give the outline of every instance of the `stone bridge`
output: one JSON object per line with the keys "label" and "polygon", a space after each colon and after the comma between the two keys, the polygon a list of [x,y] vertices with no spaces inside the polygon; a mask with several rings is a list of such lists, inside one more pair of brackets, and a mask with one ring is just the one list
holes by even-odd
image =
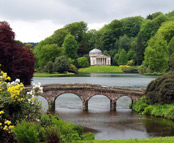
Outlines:
{"label": "stone bridge", "polygon": [[[111,111],[115,111],[116,109],[116,103],[119,98],[123,96],[127,96],[131,98],[132,102],[133,103],[142,96],[144,95],[144,89],[137,89],[120,87],[112,86],[105,86],[94,84],[78,83],[74,83],[76,84],[51,84],[43,85],[43,91],[44,91],[40,96],[44,97],[48,102],[49,110],[55,111],[55,102],[57,98],[61,95],[65,93],[72,93],[76,95],[81,99],[83,106],[83,110],[88,110],[88,102],[90,99],[91,98],[96,95],[103,95],[109,98],[110,102],[110,109]],[[26,88],[28,90],[29,90],[29,86],[28,89]]]}

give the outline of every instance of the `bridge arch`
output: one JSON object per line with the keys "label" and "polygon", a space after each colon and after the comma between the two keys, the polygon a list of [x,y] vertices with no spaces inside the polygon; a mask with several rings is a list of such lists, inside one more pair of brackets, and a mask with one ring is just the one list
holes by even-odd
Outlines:
{"label": "bridge arch", "polygon": [[67,92],[57,95],[54,102],[55,102],[55,108],[62,109],[60,108],[75,109],[82,109],[82,101],[81,97],[76,94],[72,93],[68,93]]}
{"label": "bridge arch", "polygon": [[[116,108],[116,102],[120,97],[125,95],[131,98],[133,102],[134,102],[144,95],[144,89],[136,89],[120,87],[112,86],[104,86],[95,84],[81,83],[76,83],[72,84],[53,84],[43,85],[44,94],[43,92],[40,96],[44,97],[48,102],[49,108],[49,109],[54,110],[55,108],[55,100],[61,95],[67,93],[71,93],[76,95],[82,100],[83,106],[83,110],[87,110],[88,105],[88,101],[93,97],[97,95],[102,95],[108,97],[110,101],[110,104],[111,110],[115,110]],[[25,91],[30,91],[31,89],[31,87],[27,87],[26,89],[25,87]]]}
{"label": "bridge arch", "polygon": [[105,94],[101,94],[95,93],[97,94],[93,94],[88,97],[87,101],[88,101],[92,98],[96,96],[101,95],[106,97],[110,100],[111,100],[110,96],[109,96]]}
{"label": "bridge arch", "polygon": [[[133,104],[133,100],[131,96],[123,95],[125,96],[119,96],[121,97],[117,98],[116,103],[117,108],[116,106],[117,109],[119,106],[122,108],[129,109],[130,107],[129,106],[132,102]],[[125,104],[123,104],[124,101]],[[121,106],[122,106],[123,107],[121,107]]]}
{"label": "bridge arch", "polygon": [[63,91],[65,92],[58,93],[55,97],[54,101],[56,101],[57,98],[64,94],[72,94],[80,98],[82,102],[82,100],[83,100],[80,95],[79,95],[75,92],[69,92]]}
{"label": "bridge arch", "polygon": [[[107,101],[110,105],[110,101],[111,99],[108,95],[102,94],[94,94],[90,96],[87,101],[88,107],[89,109],[90,105],[90,102],[95,102],[93,101],[100,100],[102,102],[106,102],[106,105],[105,105],[107,108]],[[108,106],[110,106],[109,104]],[[98,98],[98,99],[97,100],[97,98]]]}

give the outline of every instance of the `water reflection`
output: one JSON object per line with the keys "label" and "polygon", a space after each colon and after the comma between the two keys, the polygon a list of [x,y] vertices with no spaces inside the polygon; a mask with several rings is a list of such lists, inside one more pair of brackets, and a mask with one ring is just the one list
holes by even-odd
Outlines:
{"label": "water reflection", "polygon": [[[161,118],[156,118],[148,116],[140,115],[131,111],[129,108],[129,104],[131,103],[131,99],[128,97],[123,97],[118,100],[116,106],[117,110],[114,112],[110,112],[110,102],[108,98],[104,96],[98,95],[90,99],[88,104],[89,106],[89,111],[87,112],[82,111],[82,102],[80,98],[76,95],[72,94],[63,94],[56,99],[56,110],[60,115],[62,119],[68,122],[73,122],[74,124],[81,125],[85,127],[89,130],[94,131],[96,139],[118,139],[139,138],[143,138],[163,136],[170,136],[174,135],[174,125],[173,121],[166,120]],[[45,78],[34,78],[34,83],[41,82],[42,84],[55,83],[92,83],[105,85],[120,86],[136,88],[141,88],[146,87],[148,83],[152,80],[156,78],[155,76],[144,76],[137,74],[94,74],[90,74],[78,75],[78,77],[67,77]],[[48,104],[46,100],[41,97],[39,97],[45,109],[43,110],[48,110]]]}
{"label": "water reflection", "polygon": [[33,80],[34,83],[38,83],[39,82],[43,84],[58,83],[88,83],[104,85],[114,86],[118,86],[134,88],[145,88],[148,84],[148,83],[153,80],[158,76],[146,76],[138,74],[124,74],[106,73],[92,73],[88,74],[80,74],[75,76],[67,77],[46,77],[42,78],[38,77],[34,77]]}

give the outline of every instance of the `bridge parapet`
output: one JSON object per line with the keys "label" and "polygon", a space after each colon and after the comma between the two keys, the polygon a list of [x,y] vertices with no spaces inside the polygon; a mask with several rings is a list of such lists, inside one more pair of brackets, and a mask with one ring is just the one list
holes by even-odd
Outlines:
{"label": "bridge parapet", "polygon": [[[47,100],[50,108],[53,109],[52,107],[54,106],[55,108],[55,102],[56,98],[62,94],[67,93],[71,93],[75,94],[81,98],[83,105],[83,110],[87,110],[88,108],[88,103],[89,99],[96,95],[104,95],[110,99],[111,110],[115,110],[116,106],[116,102],[118,99],[119,98],[123,96],[127,96],[131,98],[132,100],[132,102],[134,102],[139,98],[144,95],[145,91],[145,89],[136,89],[124,87],[110,86],[106,86],[97,84],[81,83],[68,84],[51,84],[43,85],[43,89],[44,93],[40,95],[42,96]],[[31,87],[26,87],[25,90],[27,91],[31,89]]]}

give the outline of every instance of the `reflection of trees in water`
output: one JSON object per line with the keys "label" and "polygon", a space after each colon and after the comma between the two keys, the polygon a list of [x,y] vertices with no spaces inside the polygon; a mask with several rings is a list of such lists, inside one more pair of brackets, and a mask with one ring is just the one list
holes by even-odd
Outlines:
{"label": "reflection of trees in water", "polygon": [[170,120],[168,120],[161,118],[150,117],[149,119],[142,120],[144,125],[146,129],[146,131],[149,135],[153,137],[154,136],[158,137],[159,136],[173,136],[174,134],[174,122]]}

